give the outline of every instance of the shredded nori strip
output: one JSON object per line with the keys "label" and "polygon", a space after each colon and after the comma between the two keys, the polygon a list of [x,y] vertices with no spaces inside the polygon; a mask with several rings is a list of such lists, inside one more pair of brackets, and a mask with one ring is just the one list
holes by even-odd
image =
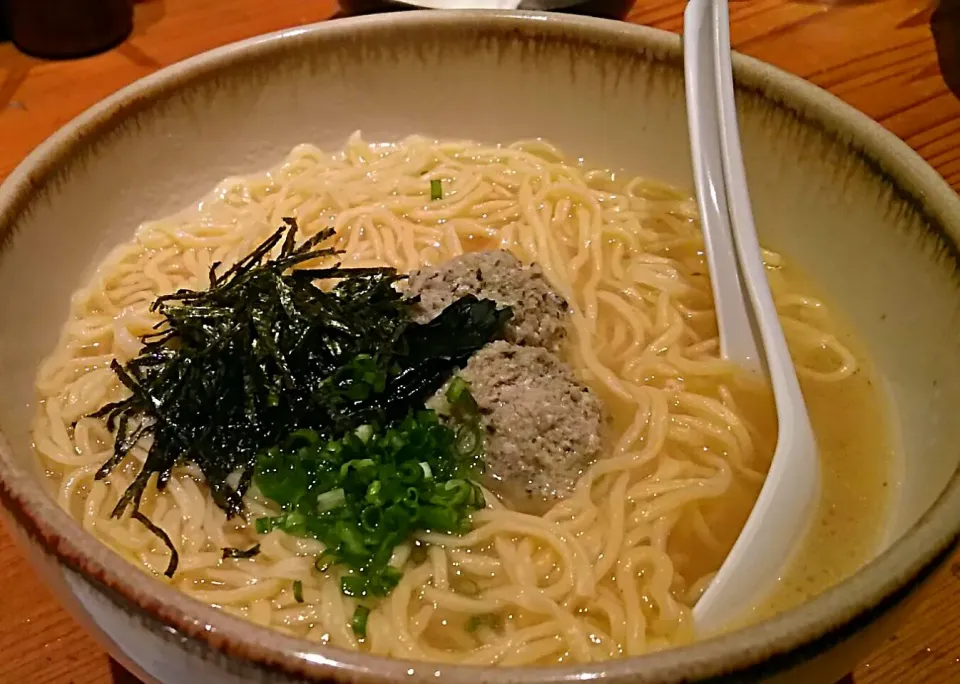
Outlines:
{"label": "shredded nori strip", "polygon": [[168,562],[168,565],[164,572],[165,577],[172,578],[175,573],[179,563],[179,556],[177,551],[166,532],[152,522],[144,515],[140,511],[135,509],[132,514],[132,518],[136,520],[146,527],[149,531],[159,538],[171,552],[171,556]]}
{"label": "shredded nori strip", "polygon": [[[116,435],[112,454],[95,475],[104,479],[141,439],[153,438],[142,468],[113,509],[112,517],[120,517],[131,504],[138,519],[160,537],[173,553],[168,576],[176,569],[177,555],[166,534],[139,514],[139,499],[155,473],[159,490],[166,488],[173,467],[191,462],[199,468],[217,505],[231,517],[244,514],[242,498],[252,478],[258,454],[300,431],[310,431],[323,439],[334,439],[362,425],[387,425],[418,408],[480,347],[501,336],[512,311],[469,295],[455,301],[430,322],[422,324],[411,320],[416,298],[406,299],[395,284],[406,277],[389,268],[343,268],[339,263],[315,268],[309,262],[331,262],[339,252],[318,246],[335,234],[327,229],[296,245],[296,220],[285,217],[285,224],[254,250],[220,275],[218,263],[211,266],[207,290],[182,290],[159,297],[151,308],[163,317],[153,333],[144,336],[140,354],[124,365],[114,360],[110,367],[130,393],[125,399],[105,405],[96,413]],[[279,244],[279,256],[269,258]]]}
{"label": "shredded nori strip", "polygon": [[260,544],[258,543],[248,549],[242,549],[231,547],[226,547],[222,549],[222,559],[249,559],[257,556],[260,552]]}

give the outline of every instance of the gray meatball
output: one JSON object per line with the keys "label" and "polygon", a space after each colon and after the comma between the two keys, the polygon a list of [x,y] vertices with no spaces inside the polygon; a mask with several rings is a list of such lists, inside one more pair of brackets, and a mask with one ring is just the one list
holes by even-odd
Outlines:
{"label": "gray meatball", "polygon": [[426,267],[411,275],[407,287],[409,296],[420,295],[420,300],[415,312],[416,319],[422,322],[430,320],[455,300],[469,294],[494,301],[499,305],[512,307],[513,315],[504,335],[508,341],[523,345],[538,346],[554,351],[558,350],[565,334],[565,325],[568,308],[566,301],[552,289],[546,280],[539,265],[525,266],[507,251],[498,250],[468,253],[448,261],[438,266]]}
{"label": "gray meatball", "polygon": [[602,414],[600,401],[584,386],[576,380],[570,368],[553,354],[541,348],[520,346],[498,341],[486,346],[472,357],[460,374],[470,385],[470,390],[479,408],[481,427],[484,434],[485,484],[515,510],[536,514],[542,513],[556,501],[569,495],[583,471],[599,454],[601,445]]}

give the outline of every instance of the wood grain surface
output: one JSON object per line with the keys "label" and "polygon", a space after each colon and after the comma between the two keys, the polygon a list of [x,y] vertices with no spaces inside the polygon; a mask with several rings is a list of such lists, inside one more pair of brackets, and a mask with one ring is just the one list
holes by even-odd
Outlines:
{"label": "wood grain surface", "polygon": [[[960,0],[733,0],[730,4],[734,47],[822,86],[875,119],[919,152],[958,191],[960,184]],[[112,51],[82,60],[51,62],[26,57],[8,43],[0,43],[0,179],[4,178],[27,153],[61,125],[114,90],[174,62],[222,44],[278,29],[331,18],[338,11],[334,0],[151,0],[137,3],[134,35]],[[0,525],[0,684],[127,684],[136,681],[114,664],[53,600]],[[849,677],[857,684],[944,684],[960,681],[960,555],[925,590],[924,597],[907,623]],[[682,26],[683,0],[638,0],[626,19],[678,32]]]}

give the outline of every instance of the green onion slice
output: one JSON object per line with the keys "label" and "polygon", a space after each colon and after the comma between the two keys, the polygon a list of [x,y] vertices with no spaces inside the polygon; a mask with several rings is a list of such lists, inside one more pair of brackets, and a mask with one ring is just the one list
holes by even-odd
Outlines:
{"label": "green onion slice", "polygon": [[370,610],[368,607],[362,605],[358,605],[355,610],[351,623],[351,627],[354,633],[361,639],[366,638],[367,628],[367,622]]}
{"label": "green onion slice", "polygon": [[297,603],[304,603],[303,592],[303,585],[301,580],[295,580],[293,583],[293,591],[294,597]]}
{"label": "green onion slice", "polygon": [[316,508],[319,513],[323,513],[337,509],[345,505],[346,501],[345,493],[342,488],[338,488],[320,494],[317,498]]}

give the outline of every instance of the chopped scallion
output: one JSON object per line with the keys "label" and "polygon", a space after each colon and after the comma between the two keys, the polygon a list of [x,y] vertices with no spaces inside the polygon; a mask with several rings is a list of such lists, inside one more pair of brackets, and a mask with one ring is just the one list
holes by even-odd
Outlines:
{"label": "chopped scallion", "polygon": [[430,196],[431,200],[439,200],[443,198],[442,180],[436,179],[430,181]]}
{"label": "chopped scallion", "polygon": [[[318,570],[326,571],[329,565],[338,565],[350,571],[341,577],[341,590],[348,595],[369,599],[387,595],[395,587],[403,572],[389,564],[395,550],[417,532],[426,530],[462,534],[470,530],[470,514],[484,506],[482,491],[477,483],[478,434],[476,424],[457,430],[441,421],[435,412],[423,409],[384,429],[374,428],[365,442],[353,430],[338,440],[329,440],[306,450],[287,451],[279,448],[263,455],[263,462],[273,474],[303,471],[298,490],[283,486],[264,493],[284,510],[280,515],[256,521],[258,531],[277,529],[300,536],[311,536],[321,541],[325,549],[317,563]],[[295,480],[287,478],[284,485]]]}
{"label": "chopped scallion", "polygon": [[351,623],[351,627],[356,636],[362,639],[366,638],[367,630],[367,625],[370,609],[367,607],[362,605],[358,605],[355,610]]}
{"label": "chopped scallion", "polygon": [[451,404],[456,404],[461,398],[464,392],[468,391],[469,387],[468,383],[461,376],[457,375],[450,382],[445,393],[447,401]]}
{"label": "chopped scallion", "polygon": [[337,509],[345,505],[346,501],[344,490],[341,487],[321,494],[317,497],[316,506],[317,513],[323,513]]}
{"label": "chopped scallion", "polygon": [[303,592],[303,585],[301,580],[294,580],[293,585],[293,591],[294,597],[297,603],[304,603]]}
{"label": "chopped scallion", "polygon": [[456,434],[456,448],[459,455],[464,458],[472,458],[478,455],[483,445],[479,427],[473,423],[466,423],[459,427]]}
{"label": "chopped scallion", "polygon": [[355,434],[359,437],[362,442],[366,443],[373,434],[373,425],[366,424],[362,425],[356,429]]}
{"label": "chopped scallion", "polygon": [[450,382],[445,393],[445,397],[450,408],[451,415],[460,423],[477,422],[478,412],[478,407],[472,395],[469,390],[469,384],[460,376],[455,376]]}
{"label": "chopped scallion", "polygon": [[382,487],[380,480],[377,480],[369,485],[365,498],[367,502],[375,505],[379,505],[383,503],[383,498],[379,495]]}

